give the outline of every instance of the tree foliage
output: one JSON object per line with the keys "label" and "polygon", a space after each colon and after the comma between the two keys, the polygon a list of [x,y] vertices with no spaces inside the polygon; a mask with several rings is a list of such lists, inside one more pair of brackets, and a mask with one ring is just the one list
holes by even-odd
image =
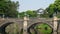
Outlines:
{"label": "tree foliage", "polygon": [[0,3],[0,14],[4,14],[6,18],[7,17],[17,17],[18,11],[17,10],[19,6],[19,3],[18,2],[14,2],[10,0],[1,0]]}
{"label": "tree foliage", "polygon": [[48,13],[49,17],[53,17],[53,14],[56,13],[57,15],[57,12],[60,12],[60,0],[55,0],[55,2],[54,3],[49,5],[50,6],[46,8],[46,9]]}
{"label": "tree foliage", "polygon": [[28,10],[24,12],[22,12],[20,13],[20,17],[24,18],[23,17],[25,16],[32,17],[37,17],[37,12],[32,10]]}
{"label": "tree foliage", "polygon": [[22,13],[19,13],[20,18],[23,18],[25,15],[24,16],[25,12],[20,12]]}
{"label": "tree foliage", "polygon": [[37,12],[36,11],[28,10],[26,12],[28,16],[29,14],[29,17],[37,17]]}

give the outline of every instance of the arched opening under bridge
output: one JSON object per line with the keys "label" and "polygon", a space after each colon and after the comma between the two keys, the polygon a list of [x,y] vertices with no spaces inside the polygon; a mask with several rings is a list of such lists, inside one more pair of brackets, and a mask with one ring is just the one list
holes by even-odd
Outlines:
{"label": "arched opening under bridge", "polygon": [[39,23],[32,24],[28,29],[28,33],[31,34],[52,34],[53,30],[52,26],[49,25],[49,24],[41,22],[37,22]]}

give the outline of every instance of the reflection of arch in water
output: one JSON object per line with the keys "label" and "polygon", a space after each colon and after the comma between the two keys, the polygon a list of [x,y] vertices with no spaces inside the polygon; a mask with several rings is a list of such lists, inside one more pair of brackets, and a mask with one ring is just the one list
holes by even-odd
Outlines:
{"label": "reflection of arch in water", "polygon": [[3,34],[7,34],[5,30],[6,27],[11,24],[15,22],[9,22],[4,24],[0,27],[0,33]]}
{"label": "reflection of arch in water", "polygon": [[37,32],[34,28],[36,25],[41,24],[47,24],[52,30],[51,34],[52,32],[53,34],[53,27],[46,23],[40,22],[36,23],[35,23],[31,25],[28,29],[28,33],[31,34],[30,30],[32,29],[36,32],[34,33],[37,34]]}

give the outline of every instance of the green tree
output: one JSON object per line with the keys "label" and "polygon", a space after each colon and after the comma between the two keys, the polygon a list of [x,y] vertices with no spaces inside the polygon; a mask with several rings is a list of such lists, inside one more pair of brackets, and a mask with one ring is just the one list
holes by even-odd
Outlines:
{"label": "green tree", "polygon": [[54,12],[56,12],[56,6],[53,4],[52,4],[45,10],[47,10],[49,17],[53,17]]}
{"label": "green tree", "polygon": [[19,13],[20,14],[20,18],[23,18],[24,16],[33,17],[37,17],[37,12],[33,10],[27,10],[27,11]]}
{"label": "green tree", "polygon": [[47,8],[46,9],[48,13],[49,17],[53,17],[53,14],[56,13],[56,15],[59,11],[60,13],[60,0],[54,0],[56,1],[52,4],[49,4],[51,5]]}
{"label": "green tree", "polygon": [[4,16],[7,17],[17,17],[18,11],[17,11],[19,4],[20,3],[9,0],[1,0],[0,3],[0,15],[1,13],[6,15]]}
{"label": "green tree", "polygon": [[29,17],[37,17],[37,12],[36,11],[28,10],[26,12],[28,16],[29,14]]}
{"label": "green tree", "polygon": [[19,12],[20,18],[23,18],[25,15],[24,16],[25,12],[21,12],[20,14]]}

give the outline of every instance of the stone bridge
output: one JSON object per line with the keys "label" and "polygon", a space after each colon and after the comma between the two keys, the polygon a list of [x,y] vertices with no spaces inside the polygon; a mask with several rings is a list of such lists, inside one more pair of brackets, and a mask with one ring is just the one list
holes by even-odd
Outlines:
{"label": "stone bridge", "polygon": [[[23,27],[23,34],[27,34],[27,29],[32,26],[36,24],[46,23],[47,24],[52,28],[53,28],[54,34],[56,34],[57,26],[58,28],[58,23],[60,19],[59,18],[57,19],[56,17],[52,18],[27,18],[25,17],[24,19],[16,18],[3,18],[5,19],[1,18],[0,19],[0,27],[5,27],[2,29],[4,29],[11,23],[12,24],[13,23],[17,23],[19,25],[19,29],[20,31]],[[3,31],[4,33],[4,30]],[[2,33],[2,32],[1,31],[1,33]]]}

